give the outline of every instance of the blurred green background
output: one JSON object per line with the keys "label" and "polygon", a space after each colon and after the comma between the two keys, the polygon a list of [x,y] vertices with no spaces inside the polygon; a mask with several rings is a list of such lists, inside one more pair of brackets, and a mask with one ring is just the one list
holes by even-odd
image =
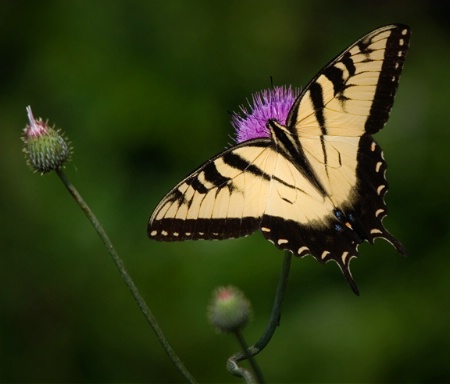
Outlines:
{"label": "blurred green background", "polygon": [[450,382],[449,250],[450,160],[449,143],[450,33],[449,2],[413,1],[165,1],[0,1],[0,382],[175,382],[183,380],[165,354],[138,309],[94,231],[55,175],[40,176],[29,171],[22,156],[20,135],[26,123],[25,106],[31,105],[34,113],[64,129],[74,146],[73,161],[65,168],[68,175],[101,220],[173,346],[194,376],[201,382],[241,382],[225,371],[225,359],[239,349],[233,337],[218,334],[207,324],[206,309],[213,288],[230,283],[240,287],[254,304],[254,319],[244,332],[250,344],[260,336],[269,316],[283,254],[257,234],[244,239],[215,242],[156,243],[146,237],[147,219],[162,196],[187,173],[234,141],[228,111],[237,110],[253,92],[269,87],[271,75],[275,84],[304,85],[329,60],[356,39],[376,27],[393,22],[409,23],[414,34],[391,118],[385,130],[376,136],[388,159],[390,191],[387,197],[390,213],[384,224],[408,248],[409,258],[401,258],[387,242],[360,246],[360,258],[352,262],[352,270],[362,296],[354,296],[334,262],[323,266],[311,258],[294,260],[279,330],[258,359],[268,382]]}

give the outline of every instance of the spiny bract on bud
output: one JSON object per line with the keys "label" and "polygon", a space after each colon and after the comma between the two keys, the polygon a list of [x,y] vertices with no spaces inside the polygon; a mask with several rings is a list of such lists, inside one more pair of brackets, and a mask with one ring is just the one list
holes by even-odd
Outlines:
{"label": "spiny bract on bud", "polygon": [[41,118],[35,119],[29,106],[26,109],[28,114],[29,124],[25,127],[22,139],[25,145],[23,150],[29,165],[33,170],[42,174],[61,168],[69,158],[71,153],[71,148],[66,139],[62,136],[58,130],[48,126],[48,124],[43,122]]}
{"label": "spiny bract on bud", "polygon": [[249,301],[245,297],[241,291],[234,287],[230,286],[219,288],[214,292],[208,315],[210,321],[220,332],[234,332],[244,327],[248,322],[251,312],[251,306]]}
{"label": "spiny bract on bud", "polygon": [[267,128],[267,123],[270,118],[276,120],[281,124],[285,125],[288,114],[295,100],[300,93],[300,89],[293,89],[289,86],[275,86],[275,87],[255,93],[252,98],[252,103],[248,102],[250,110],[243,106],[240,107],[240,113],[232,113],[232,124],[236,131],[237,138],[235,139],[238,143],[252,139],[259,138],[266,138],[270,136],[269,131]]}

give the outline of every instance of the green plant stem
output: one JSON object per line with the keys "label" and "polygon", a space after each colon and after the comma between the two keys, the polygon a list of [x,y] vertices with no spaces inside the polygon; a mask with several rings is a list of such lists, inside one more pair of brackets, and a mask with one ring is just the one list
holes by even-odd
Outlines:
{"label": "green plant stem", "polygon": [[[250,372],[246,373],[245,379],[247,383],[255,383],[255,382],[262,384],[264,383],[264,379],[262,373],[253,356],[248,353],[248,346],[241,332],[238,329],[235,334],[241,347],[243,352],[248,360],[257,379],[256,382],[253,377]],[[244,371],[247,371],[243,368],[240,368]]]}
{"label": "green plant stem", "polygon": [[180,372],[189,383],[198,383],[185,367],[169,343],[156,320],[139,291],[134,282],[126,270],[123,262],[115,250],[107,234],[99,221],[61,169],[55,171],[65,186],[87,217],[94,227],[107,249],[119,271],[122,278],[157,337],[160,343],[169,356],[172,361]]}
{"label": "green plant stem", "polygon": [[270,341],[276,329],[280,322],[281,312],[281,308],[288,280],[292,256],[290,252],[286,251],[285,252],[280,277],[278,284],[270,319],[265,331],[259,340],[252,346],[247,349],[247,353],[238,352],[230,357],[227,362],[227,370],[234,375],[241,377],[247,380],[244,375],[246,370],[238,366],[238,362],[246,359],[250,356],[254,356],[263,350]]}

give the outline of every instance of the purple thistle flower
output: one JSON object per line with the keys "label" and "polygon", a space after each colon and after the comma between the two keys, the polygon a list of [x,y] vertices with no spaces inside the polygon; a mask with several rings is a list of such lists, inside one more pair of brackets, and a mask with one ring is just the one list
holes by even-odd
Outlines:
{"label": "purple thistle flower", "polygon": [[232,124],[236,131],[236,141],[239,143],[256,138],[266,138],[270,136],[269,130],[267,129],[266,124],[269,119],[276,119],[280,124],[285,124],[289,111],[300,92],[300,89],[294,89],[290,86],[280,86],[258,92],[252,95],[252,102],[248,102],[249,110],[244,106],[240,106],[240,113],[232,113]]}

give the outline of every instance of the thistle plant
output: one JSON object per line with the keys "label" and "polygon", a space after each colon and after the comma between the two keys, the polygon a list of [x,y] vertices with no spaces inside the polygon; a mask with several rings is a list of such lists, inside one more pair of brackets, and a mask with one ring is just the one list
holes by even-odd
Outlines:
{"label": "thistle plant", "polygon": [[[159,325],[127,271],[122,260],[117,253],[102,225],[63,171],[64,166],[70,159],[72,151],[71,146],[61,131],[51,127],[40,118],[35,119],[30,107],[27,108],[29,123],[24,130],[23,136],[25,157],[32,170],[41,174],[55,172],[96,230],[118,269],[121,276],[158,339],[160,343],[177,368],[189,383],[197,382],[180,360],[166,338]],[[232,287],[221,288],[216,291],[208,313],[210,320],[217,329],[222,332],[235,334],[243,351],[234,354],[227,360],[227,369],[234,375],[242,377],[248,383],[263,382],[263,376],[254,358],[269,342],[279,324],[282,303],[290,267],[291,254],[286,251],[271,316],[265,331],[257,342],[249,348],[242,335],[241,330],[248,322],[251,311],[250,304],[240,291]],[[288,87],[274,87],[253,95],[252,101],[248,107],[241,106],[239,113],[232,114],[232,124],[236,131],[236,141],[241,142],[260,137],[269,137],[269,132],[266,126],[268,120],[274,119],[284,125],[289,111],[299,91]],[[239,361],[249,359],[253,373],[239,366]]]}
{"label": "thistle plant", "polygon": [[[251,304],[240,290],[232,286],[218,288],[214,293],[209,309],[208,316],[211,323],[219,332],[234,334],[250,363],[259,383],[264,381],[260,370],[254,359],[252,354],[248,352],[248,347],[241,331],[248,323],[251,313]],[[246,370],[242,370],[243,375],[238,375],[245,378],[247,382],[254,382],[253,374]]]}
{"label": "thistle plant", "polygon": [[196,383],[195,379],[185,367],[169,343],[167,339],[131,277],[127,271],[122,260],[117,253],[104,228],[81,196],[62,170],[63,167],[68,160],[71,152],[70,146],[60,131],[52,128],[40,118],[35,119],[30,107],[27,108],[29,123],[24,130],[23,139],[25,145],[24,151],[27,162],[33,170],[42,174],[55,171],[76,202],[85,214],[97,232],[118,269],[122,279],[125,283],[130,291],[140,309],[166,352],[179,371],[189,383]]}

